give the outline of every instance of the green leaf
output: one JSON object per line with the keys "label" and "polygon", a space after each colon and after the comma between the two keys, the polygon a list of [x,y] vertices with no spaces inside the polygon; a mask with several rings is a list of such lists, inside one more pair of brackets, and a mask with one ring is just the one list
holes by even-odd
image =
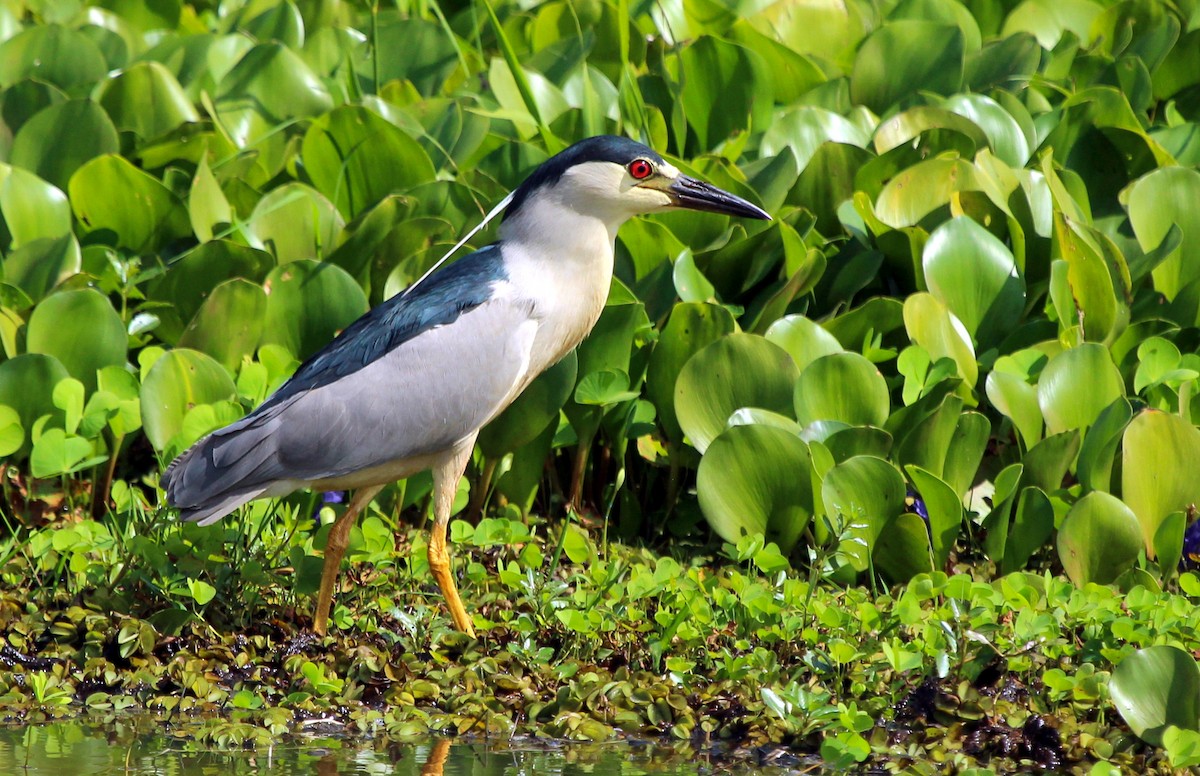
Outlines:
{"label": "green leaf", "polygon": [[575,391],[574,398],[577,403],[602,407],[635,399],[639,396],[639,392],[630,390],[629,376],[621,370],[603,370],[587,374],[580,379]]}
{"label": "green leaf", "polygon": [[15,409],[6,405],[0,404],[0,459],[9,456],[20,450],[25,440],[25,433],[20,421],[20,417]]}
{"label": "green leaf", "polygon": [[715,341],[692,356],[683,367],[676,382],[674,403],[680,426],[694,447],[703,453],[711,442],[725,429],[728,418],[734,411],[743,407],[757,407],[790,416],[794,413],[792,397],[797,375],[796,366],[787,352],[759,336],[748,334],[733,334]]}
{"label": "green leaf", "polygon": [[212,356],[232,373],[236,372],[245,358],[254,355],[263,333],[268,298],[262,287],[246,279],[234,278],[215,287],[182,334],[178,342],[179,347],[194,349]]}
{"label": "green leaf", "polygon": [[31,26],[7,39],[0,47],[0,87],[6,88],[21,80],[33,78],[54,84],[65,91],[72,92],[86,88],[103,77],[107,69],[103,55],[94,42],[79,31],[54,24]]}
{"label": "green leaf", "polygon": [[1155,288],[1172,300],[1183,288],[1200,277],[1200,266],[1187,258],[1200,253],[1200,211],[1194,205],[1200,198],[1200,171],[1183,167],[1165,167],[1153,171],[1134,182],[1125,193],[1125,200],[1134,232],[1143,251],[1150,252],[1160,244],[1173,226],[1178,226],[1182,233],[1182,243],[1152,272]]}
{"label": "green leaf", "polygon": [[1122,462],[1122,497],[1137,517],[1148,553],[1153,553],[1155,536],[1162,522],[1170,513],[1188,509],[1189,505],[1200,503],[1200,478],[1196,477],[1192,462],[1200,459],[1200,431],[1179,416],[1147,409],[1136,415],[1126,428],[1124,436]]}
{"label": "green leaf", "polygon": [[198,352],[184,349],[176,349],[165,354],[155,362],[146,375],[140,391],[140,399],[146,435],[158,452],[180,452],[168,450],[169,443],[183,429],[184,417],[196,405],[236,400],[236,388],[227,370],[210,357]]}
{"label": "green leaf", "polygon": [[901,583],[906,582],[919,574],[932,572],[934,568],[930,555],[930,540],[929,531],[924,520],[916,514],[905,513],[899,515],[889,523],[886,530],[879,538],[873,553],[873,562],[889,579]]}
{"label": "green leaf", "polygon": [[1085,492],[1095,490],[1108,492],[1111,488],[1111,473],[1117,449],[1125,430],[1133,416],[1132,405],[1124,398],[1118,398],[1104,409],[1084,435],[1076,466],[1076,476]]}
{"label": "green leaf", "polygon": [[685,248],[676,259],[673,264],[673,281],[676,292],[682,302],[687,303],[703,303],[715,300],[715,290],[713,286],[696,266],[691,249]]}
{"label": "green leaf", "polygon": [[1025,304],[1025,290],[1012,255],[1004,244],[972,219],[964,216],[943,223],[931,233],[922,253],[922,267],[930,293],[941,301],[963,324],[982,350],[996,345],[1009,335],[1016,322],[1020,320]]}
{"label": "green leaf", "polygon": [[842,352],[843,349],[836,338],[820,325],[801,315],[788,315],[773,322],[764,334],[765,338],[785,349],[792,357],[798,369],[802,371],[817,358]]}
{"label": "green leaf", "polygon": [[1108,584],[1134,565],[1141,550],[1141,533],[1136,516],[1125,504],[1110,494],[1094,491],[1082,498],[1072,506],[1064,519],[1057,538],[1059,556],[1067,574],[1076,585],[1081,587],[1089,583]]}
{"label": "green leaf", "polygon": [[852,425],[881,427],[889,416],[890,404],[887,384],[875,365],[857,353],[836,353],[815,359],[801,372],[795,384],[794,399],[796,418],[802,425],[822,420],[835,420]]}
{"label": "green leaf", "polygon": [[646,394],[656,407],[658,417],[669,439],[679,441],[683,436],[676,414],[675,394],[678,377],[689,359],[702,348],[726,335],[732,334],[735,329],[733,317],[726,308],[714,304],[694,303],[679,303],[673,308],[650,357],[646,379]]}
{"label": "green leaf", "polygon": [[125,364],[128,339],[123,321],[107,299],[94,289],[84,288],[54,293],[38,304],[29,320],[27,335],[27,348],[29,353],[41,353],[53,356],[66,368],[69,374],[82,382],[88,392],[95,390],[98,370],[108,366],[121,366]]}
{"label": "green leaf", "polygon": [[868,559],[874,551],[879,538],[896,517],[903,513],[906,490],[903,478],[893,465],[883,459],[867,456],[857,456],[836,465],[827,472],[822,480],[821,497],[825,514],[833,523],[840,541],[839,549],[848,559],[851,566],[861,572],[868,569]]}
{"label": "green leaf", "polygon": [[935,475],[916,466],[911,465],[904,467],[924,503],[929,519],[930,542],[932,546],[934,569],[943,569],[948,561],[963,522],[963,507],[959,496],[951,487]]}
{"label": "green leaf", "polygon": [[331,95],[321,80],[295,52],[280,43],[261,43],[248,51],[222,80],[216,96],[215,105],[221,125],[240,148],[250,146],[276,132],[280,123],[292,119],[316,116],[333,108]]}
{"label": "green leaf", "polygon": [[1037,388],[1038,402],[1046,422],[1047,433],[1054,434],[1073,429],[1083,429],[1093,424],[1105,407],[1124,395],[1124,382],[1108,350],[1099,344],[1086,343],[1078,347],[1065,350],[1052,357],[1041,373]]}
{"label": "green leaf", "polygon": [[[91,160],[79,168],[71,178],[68,190],[75,214],[88,233],[98,236],[103,235],[106,242],[136,252],[152,251],[164,244],[191,233],[187,210],[177,196],[160,181],[135,167],[122,156],[104,155]],[[134,202],[138,203],[137,208],[129,205]]]}
{"label": "green leaf", "polygon": [[33,445],[30,461],[30,473],[36,478],[46,478],[69,473],[91,453],[92,447],[88,441],[58,428],[52,428],[45,431]]}
{"label": "green leaf", "polygon": [[175,77],[167,68],[156,62],[138,62],[113,74],[97,87],[95,99],[107,113],[118,130],[132,132],[144,140],[154,139],[186,123],[198,122],[201,118]]}
{"label": "green leaf", "polygon": [[279,264],[308,259],[323,259],[336,248],[345,223],[333,204],[320,193],[301,183],[291,182],[274,188],[259,200],[249,218],[244,232],[251,246],[274,255]]}
{"label": "green leaf", "polygon": [[680,54],[681,77],[686,86],[680,93],[680,104],[686,116],[689,130],[696,135],[700,150],[709,150],[739,131],[768,124],[772,99],[770,75],[762,58],[751,50],[716,37],[705,35],[683,48]]}
{"label": "green leaf", "polygon": [[[53,389],[60,381],[69,377],[65,368],[54,357],[38,354],[25,354],[0,362],[0,405],[5,405],[16,411],[22,428],[32,431],[39,418],[50,416],[61,424],[62,412],[52,402]],[[28,451],[31,440],[27,440],[20,450],[22,454]]]}
{"label": "green leaf", "polygon": [[964,160],[937,158],[920,162],[904,169],[889,180],[880,192],[875,203],[875,213],[879,220],[888,226],[897,229],[918,224],[927,216],[942,207],[948,205],[956,193],[978,190],[979,185],[975,168]]}
{"label": "green leaf", "polygon": [[269,274],[264,284],[268,291],[262,343],[281,345],[298,358],[305,359],[330,342],[338,332],[368,311],[367,299],[358,284],[342,269],[332,264],[301,260],[278,267]]}
{"label": "green leaf", "polygon": [[1123,659],[1114,670],[1109,685],[1109,692],[1119,713],[1136,735],[1154,746],[1162,746],[1164,734],[1170,726],[1195,731],[1200,725],[1200,668],[1189,653],[1175,646],[1159,645],[1140,649]]}
{"label": "green leaf", "polygon": [[807,445],[789,431],[765,425],[740,425],[728,429],[714,439],[701,460],[697,474],[697,494],[701,508],[712,529],[727,542],[736,543],[744,536],[760,533],[777,544],[785,555],[790,553],[810,520],[814,509],[811,472],[812,464]]}
{"label": "green leaf", "polygon": [[854,103],[865,105],[880,115],[910,92],[915,84],[920,84],[923,90],[946,95],[959,91],[963,80],[964,38],[959,26],[925,21],[902,21],[887,22],[864,41],[855,58],[850,82],[851,98]]}
{"label": "green leaf", "polygon": [[301,155],[306,170],[316,188],[334,203],[345,219],[351,219],[371,208],[394,191],[404,191],[435,178],[434,166],[420,145],[394,125],[370,110],[357,106],[342,106],[312,122],[304,138]]}
{"label": "green leaf", "polygon": [[3,235],[7,232],[9,249],[16,249],[40,239],[60,239],[72,232],[71,208],[66,196],[60,189],[48,183],[27,170],[0,163],[0,213],[4,217],[0,229],[0,245],[5,242]]}
{"label": "green leaf", "polygon": [[27,169],[61,189],[65,189],[74,172],[93,157],[116,152],[119,148],[117,132],[104,110],[91,100],[73,100],[68,102],[49,106],[32,117],[23,125],[14,138],[10,158],[13,164]]}
{"label": "green leaf", "polygon": [[958,366],[958,373],[969,386],[974,386],[978,378],[978,367],[970,334],[963,325],[944,304],[931,294],[917,293],[907,297],[903,304],[903,319],[910,338],[924,349],[932,359],[951,358]]}

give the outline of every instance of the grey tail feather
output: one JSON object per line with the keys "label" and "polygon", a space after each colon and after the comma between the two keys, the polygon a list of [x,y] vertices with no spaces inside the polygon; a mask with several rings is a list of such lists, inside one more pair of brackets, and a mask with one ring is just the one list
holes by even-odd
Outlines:
{"label": "grey tail feather", "polygon": [[251,415],[203,438],[175,459],[163,473],[162,482],[170,504],[178,508],[182,519],[207,525],[221,518],[241,505],[262,495],[282,477],[275,445],[271,438],[278,425],[277,419]]}

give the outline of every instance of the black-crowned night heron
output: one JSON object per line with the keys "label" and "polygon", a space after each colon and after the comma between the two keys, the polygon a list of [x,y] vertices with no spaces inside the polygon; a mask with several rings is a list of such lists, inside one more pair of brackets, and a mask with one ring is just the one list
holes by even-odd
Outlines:
{"label": "black-crowned night heron", "polygon": [[563,357],[587,335],[602,312],[610,286],[617,229],[633,216],[677,207],[762,219],[770,216],[749,202],[683,174],[648,147],[623,137],[601,136],[579,142],[545,162],[515,190],[499,231],[500,241],[459,259],[367,313],[300,367],[291,379],[248,416],[203,438],[173,462],[162,477],[169,501],[186,519],[210,524],[251,499],[283,496],[301,488],[355,491],[347,509],[330,530],[313,629],[324,635],[338,571],[356,517],[384,485],[428,469],[433,471],[435,520],[428,546],[429,563],[458,630],[475,635],[450,572],[445,533],[458,483],[465,470],[479,429],[505,409],[536,376]]}

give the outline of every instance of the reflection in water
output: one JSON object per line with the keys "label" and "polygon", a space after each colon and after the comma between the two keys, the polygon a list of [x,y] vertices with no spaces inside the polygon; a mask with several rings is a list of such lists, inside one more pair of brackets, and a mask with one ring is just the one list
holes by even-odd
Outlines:
{"label": "reflection in water", "polygon": [[513,740],[487,745],[436,739],[420,744],[377,743],[326,737],[290,738],[285,743],[263,750],[216,749],[170,735],[161,720],[145,716],[118,717],[103,724],[86,720],[0,728],[0,775],[41,776],[236,776],[243,774],[283,775],[315,773],[324,776],[399,774],[403,776],[555,776],[664,774],[670,776],[698,773],[700,765],[665,748],[624,743],[581,745]]}

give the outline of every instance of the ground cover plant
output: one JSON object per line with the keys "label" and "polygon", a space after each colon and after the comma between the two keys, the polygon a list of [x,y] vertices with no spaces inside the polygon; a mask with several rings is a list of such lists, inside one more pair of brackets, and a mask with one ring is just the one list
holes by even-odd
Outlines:
{"label": "ground cover plant", "polygon": [[[180,728],[222,742],[262,739],[336,708],[348,729],[406,735],[426,729],[602,738],[618,732],[671,736],[689,746],[783,744],[841,765],[869,761],[934,769],[1022,763],[1079,769],[1200,765],[1200,692],[1196,632],[1200,434],[1193,420],[1200,367],[1200,4],[1141,0],[758,2],[165,2],[14,2],[0,6],[0,515],[1,706],[14,717],[139,707],[227,712]],[[251,506],[214,528],[175,523],[157,483],[165,463],[201,435],[246,413],[352,319],[415,280],[538,163],[579,137],[606,132],[635,136],[718,186],[763,204],[776,220],[760,224],[678,212],[636,220],[620,231],[614,288],[594,334],[482,433],[452,531],[465,596],[476,603],[479,644],[456,638],[430,599],[420,531],[431,485],[426,475],[387,488],[356,529],[328,643],[303,636],[338,495],[309,494]]]}

